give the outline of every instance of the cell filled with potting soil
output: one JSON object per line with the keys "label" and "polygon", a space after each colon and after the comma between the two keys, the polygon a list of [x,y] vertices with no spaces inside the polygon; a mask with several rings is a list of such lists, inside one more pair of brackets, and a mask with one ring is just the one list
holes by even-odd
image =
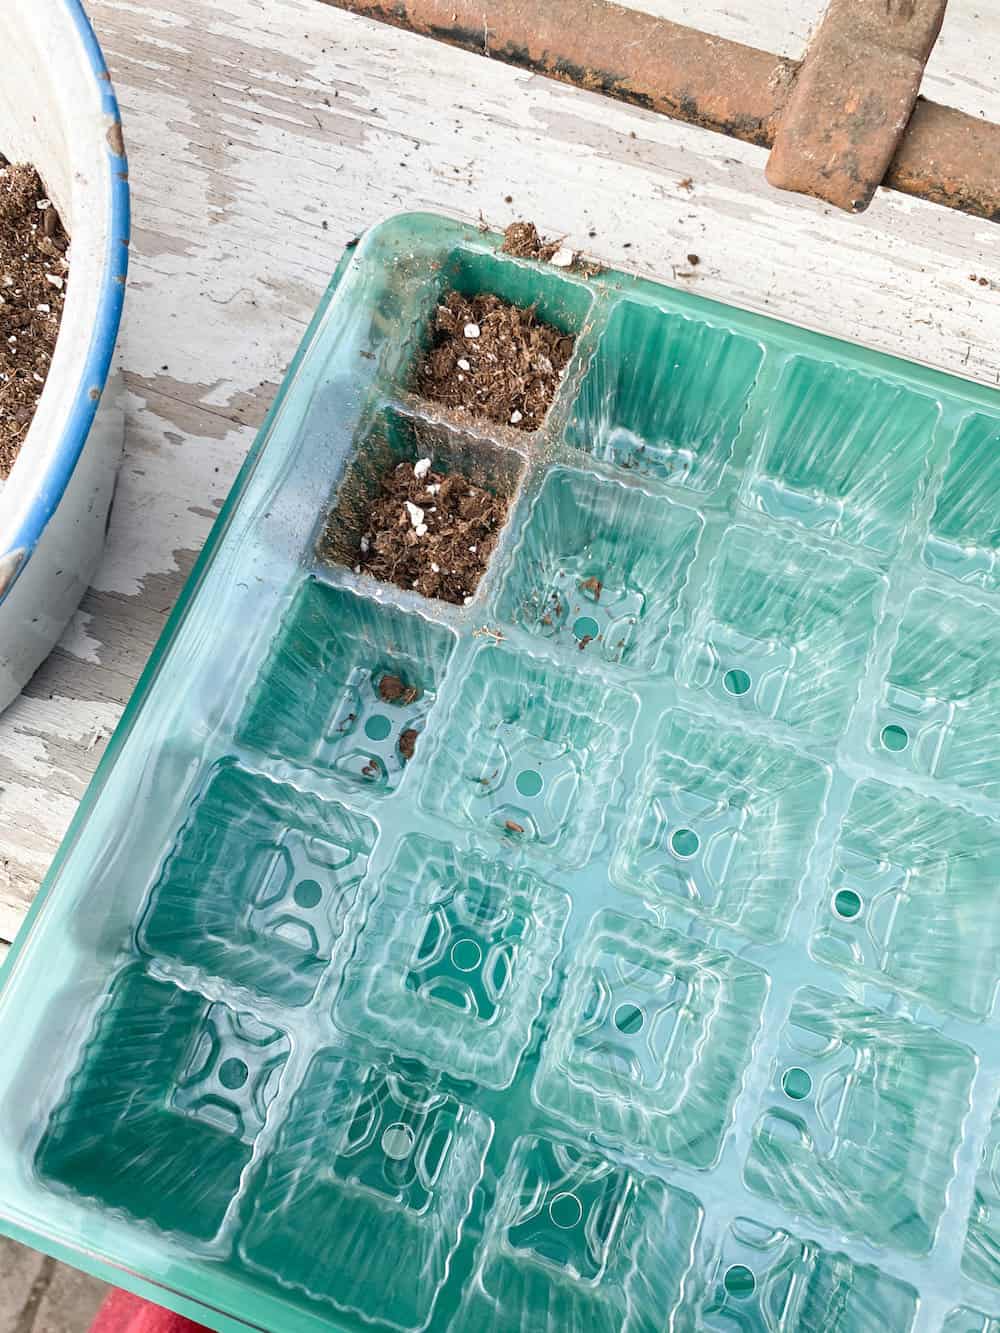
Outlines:
{"label": "cell filled with potting soil", "polygon": [[559,266],[527,225],[506,240],[429,215],[378,226],[341,267],[6,969],[0,997],[0,1225],[229,1333],[243,1327],[295,1333],[651,1333],[671,1329],[988,1333],[1000,1315],[997,990],[1000,986],[1000,758],[995,739],[1000,620],[991,478],[1000,396],[968,384],[592,265]]}

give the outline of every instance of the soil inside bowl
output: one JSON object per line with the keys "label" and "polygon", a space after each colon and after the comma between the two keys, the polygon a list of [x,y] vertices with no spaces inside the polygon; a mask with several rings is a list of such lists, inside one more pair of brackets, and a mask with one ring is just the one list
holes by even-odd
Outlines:
{"label": "soil inside bowl", "polygon": [[556,394],[562,372],[571,358],[576,337],[538,319],[534,307],[524,308],[510,304],[493,294],[483,293],[471,298],[453,290],[447,292],[435,310],[431,333],[431,344],[416,374],[416,387],[425,397],[461,412],[529,431],[538,430]]}
{"label": "soil inside bowl", "polygon": [[7,479],[29,428],[46,381],[57,338],[65,300],[69,268],[67,235],[35,169],[29,165],[13,165],[0,153],[0,481]]}
{"label": "soil inside bowl", "polygon": [[385,474],[373,502],[358,553],[357,568],[381,580],[456,604],[463,604],[473,596],[507,515],[508,502],[456,472],[445,474],[432,471],[429,458],[415,462],[400,462]]}

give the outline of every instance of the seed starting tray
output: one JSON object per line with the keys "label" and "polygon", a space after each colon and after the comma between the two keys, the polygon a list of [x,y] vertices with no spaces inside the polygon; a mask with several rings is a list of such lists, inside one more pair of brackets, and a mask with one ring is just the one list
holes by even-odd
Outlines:
{"label": "seed starting tray", "polygon": [[[959,380],[613,272],[587,277],[499,254],[499,237],[419,214],[383,223],[345,257],[8,961],[0,1004],[0,1213],[5,1231],[221,1329],[661,1332],[667,1329],[996,1333],[1000,1319],[1000,397]],[[446,288],[494,292],[578,337],[556,401],[536,434],[449,416],[411,391],[437,299]],[[425,456],[511,498],[510,517],[475,598],[455,608],[354,572],[361,508],[392,460]],[[390,673],[413,687],[388,704],[378,685]]]}

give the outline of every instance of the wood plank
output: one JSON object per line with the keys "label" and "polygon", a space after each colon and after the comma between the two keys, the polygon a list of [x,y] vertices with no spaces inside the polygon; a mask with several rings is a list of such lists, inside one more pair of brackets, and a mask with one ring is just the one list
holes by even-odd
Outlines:
{"label": "wood plank", "polygon": [[[0,720],[0,937],[9,938],[28,905],[346,241],[390,212],[431,209],[501,225],[523,216],[611,263],[982,380],[1000,384],[1000,267],[989,262],[998,234],[993,226],[899,196],[881,195],[867,214],[856,219],[765,186],[761,151],[342,13],[315,0],[94,0],[89,4],[122,104],[134,197],[135,232],[122,354],[128,389],[127,449],[104,563],[69,632],[22,697]],[[1000,120],[1000,80],[992,53],[1000,49],[1000,15],[978,12],[973,0],[953,0],[926,82],[929,95]],[[799,55],[823,0],[711,0],[644,0],[644,7],[770,49]],[[989,276],[987,288],[969,282],[970,271]]]}

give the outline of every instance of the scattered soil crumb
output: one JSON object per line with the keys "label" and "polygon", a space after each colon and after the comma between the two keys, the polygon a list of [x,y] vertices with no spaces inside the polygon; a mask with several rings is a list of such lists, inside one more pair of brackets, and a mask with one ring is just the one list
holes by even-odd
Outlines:
{"label": "scattered soil crumb", "polygon": [[687,261],[693,268],[701,263],[700,258],[697,254],[692,253],[687,255]]}
{"label": "scattered soil crumb", "polygon": [[7,478],[30,425],[46,381],[64,307],[68,275],[68,239],[53,203],[48,199],[37,172],[29,165],[12,165],[0,153],[0,480]]}
{"label": "scattered soil crumb", "polygon": [[534,222],[514,221],[504,230],[504,241],[501,248],[502,252],[517,257],[529,258],[546,262],[556,254],[562,245],[562,238],[552,241],[542,242]]}
{"label": "scattered soil crumb", "polygon": [[379,696],[384,702],[408,705],[416,701],[420,695],[419,688],[408,685],[397,675],[388,673],[381,677],[378,687]]}
{"label": "scattered soil crumb", "polygon": [[575,337],[539,320],[533,307],[525,308],[512,305],[487,292],[471,298],[450,290],[436,309],[432,331],[432,345],[417,373],[417,387],[427,398],[466,413],[529,431],[538,430],[554,397],[562,374],[573,352]]}
{"label": "scattered soil crumb", "polygon": [[[506,516],[507,501],[474,484],[459,473],[442,474],[434,471],[426,460],[399,463],[384,475],[370,512],[367,528],[360,541],[357,563],[361,569],[379,579],[458,605],[471,598],[485,569]],[[379,682],[379,693],[386,702],[411,703],[418,695],[397,676],[384,675]]]}
{"label": "scattered soil crumb", "polygon": [[409,761],[413,757],[416,741],[419,733],[414,728],[408,728],[401,732],[398,743],[398,747],[400,754],[404,760]]}
{"label": "scattered soil crumb", "polygon": [[520,824],[512,820],[505,820],[505,829],[516,834],[524,834],[525,830]]}
{"label": "scattered soil crumb", "polygon": [[603,266],[592,260],[563,246],[564,238],[546,241],[541,238],[534,223],[519,221],[510,224],[504,231],[504,241],[500,251],[515,257],[528,258],[542,262],[549,262],[586,278],[591,278],[604,272]]}
{"label": "scattered soil crumb", "polygon": [[582,591],[589,593],[595,602],[599,602],[603,589],[603,585],[601,580],[596,576],[591,576],[580,582],[579,586]]}

